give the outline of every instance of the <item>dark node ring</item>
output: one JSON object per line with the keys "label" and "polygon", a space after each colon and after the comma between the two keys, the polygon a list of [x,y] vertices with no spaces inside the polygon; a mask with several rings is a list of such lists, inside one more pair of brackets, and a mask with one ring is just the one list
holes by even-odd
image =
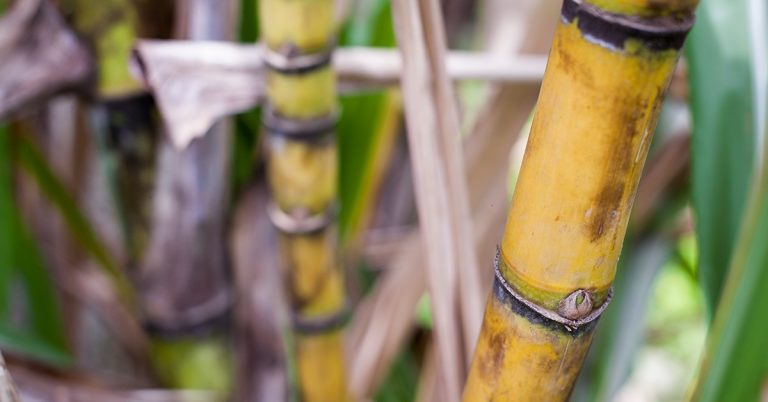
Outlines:
{"label": "dark node ring", "polygon": [[340,107],[336,107],[335,111],[321,117],[309,119],[293,119],[280,116],[270,105],[263,107],[262,118],[262,124],[268,130],[271,135],[275,135],[297,140],[314,140],[323,135],[332,134],[336,127],[340,116]]}
{"label": "dark node ring", "polygon": [[562,316],[556,312],[542,307],[527,299],[513,288],[507,281],[502,274],[500,268],[500,250],[497,246],[497,253],[494,260],[494,267],[495,277],[493,289],[494,296],[502,303],[508,306],[517,314],[526,318],[530,321],[536,324],[543,325],[549,328],[565,332],[575,336],[593,329],[602,314],[608,306],[613,296],[613,288],[610,289],[604,302],[584,318],[573,320]]}
{"label": "dark node ring", "polygon": [[288,235],[304,235],[318,233],[330,225],[335,222],[338,211],[337,205],[333,203],[324,211],[318,214],[303,216],[299,216],[293,215],[284,211],[273,201],[267,206],[267,213],[270,220],[275,227],[282,233]]}
{"label": "dark node ring", "polygon": [[164,321],[162,322],[145,317],[143,327],[151,335],[160,338],[171,340],[192,337],[198,337],[207,336],[225,330],[230,326],[232,319],[233,298],[231,292],[225,291],[220,293],[210,301],[201,306],[197,307],[187,314],[183,315],[173,322]]}
{"label": "dark node ring", "polygon": [[590,40],[616,49],[623,49],[627,40],[632,39],[639,40],[647,48],[653,51],[678,50],[682,48],[686,37],[693,25],[696,16],[691,12],[686,14],[654,17],[643,17],[610,13],[585,2],[581,0],[564,0],[561,16],[565,23],[570,23],[576,20],[580,31]]}
{"label": "dark node ring", "polygon": [[284,53],[270,48],[268,46],[264,46],[263,60],[268,68],[283,74],[292,75],[299,75],[304,74],[327,67],[331,64],[334,44],[331,44],[321,52],[309,54],[296,54],[292,51]]}
{"label": "dark node ring", "polygon": [[351,316],[351,309],[347,303],[345,306],[335,313],[323,316],[309,317],[302,317],[297,313],[293,312],[292,321],[293,329],[296,333],[304,335],[317,335],[332,332],[343,328],[348,322]]}

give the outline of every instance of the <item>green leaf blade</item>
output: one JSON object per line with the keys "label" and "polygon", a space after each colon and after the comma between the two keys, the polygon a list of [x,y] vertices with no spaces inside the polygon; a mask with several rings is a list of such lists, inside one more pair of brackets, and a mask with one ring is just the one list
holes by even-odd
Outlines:
{"label": "green leaf blade", "polygon": [[694,400],[703,402],[732,400],[737,401],[757,401],[761,387],[768,379],[768,294],[768,221],[768,175],[765,174],[758,194],[753,201],[750,213],[745,221],[746,227],[738,246],[721,304],[718,308],[708,345],[708,351],[700,375]]}
{"label": "green leaf blade", "polygon": [[752,82],[750,68],[749,33],[746,24],[747,11],[745,0],[705,0],[698,11],[696,24],[690,35],[686,51],[692,95],[690,101],[693,119],[692,197],[701,257],[698,271],[706,299],[709,315],[713,312],[720,296],[744,210],[754,163],[754,140]]}

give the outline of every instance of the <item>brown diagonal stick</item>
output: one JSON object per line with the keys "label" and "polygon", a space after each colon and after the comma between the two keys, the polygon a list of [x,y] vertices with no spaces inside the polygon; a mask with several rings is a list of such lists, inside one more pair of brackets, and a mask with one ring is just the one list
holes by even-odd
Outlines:
{"label": "brown diagonal stick", "polygon": [[445,41],[438,2],[429,0],[418,1],[400,0],[393,2],[393,13],[397,38],[403,61],[403,74],[401,81],[406,109],[408,136],[415,176],[417,205],[423,242],[426,249],[427,283],[432,299],[440,377],[447,388],[446,393],[452,400],[457,400],[460,386],[466,373],[467,356],[477,333],[482,302],[482,293],[474,250],[471,246],[473,239],[460,145],[460,134],[458,113],[452,88],[445,67]]}
{"label": "brown diagonal stick", "polygon": [[[414,232],[404,236],[403,246],[390,261],[389,267],[371,295],[362,302],[355,312],[350,330],[349,349],[357,352],[350,355],[350,383],[354,394],[360,399],[373,393],[412,330],[412,314],[418,300],[426,289],[426,273],[423,268],[425,251],[418,233]],[[526,121],[535,102],[538,91],[538,84],[504,86],[491,95],[472,132],[465,156],[468,180],[472,219],[475,224],[475,238],[473,244],[478,253],[493,251],[497,237],[502,229],[506,205],[506,182],[504,172],[507,165],[509,151]],[[490,284],[490,275],[480,280],[485,285]],[[478,259],[480,266],[487,266],[488,262]]]}
{"label": "brown diagonal stick", "polygon": [[[506,206],[506,173],[510,152],[535,103],[539,88],[539,82],[506,82],[491,92],[468,137],[464,155],[467,168],[466,174],[476,238],[474,244],[478,254],[480,267],[487,267],[503,225]],[[424,267],[424,250],[419,239],[420,234],[415,232],[403,237],[403,247],[392,256],[383,277],[377,284],[373,293],[363,301],[355,312],[350,330],[349,349],[356,351],[349,362],[351,382],[354,394],[359,397],[372,395],[411,332],[413,327],[412,313],[419,298],[427,288]],[[524,34],[521,43],[513,43],[508,39],[503,44],[488,43],[491,50],[506,54],[514,51],[541,54],[547,51],[554,27],[553,17],[559,10],[558,4],[538,3],[524,12],[526,18],[521,18]],[[504,7],[520,12],[523,5],[520,1],[500,0]],[[509,60],[538,59],[542,56],[508,56]],[[490,272],[482,278],[483,283],[490,284]],[[448,71],[454,77],[449,54]],[[505,18],[487,26],[507,23]],[[504,59],[503,55],[490,57]]]}

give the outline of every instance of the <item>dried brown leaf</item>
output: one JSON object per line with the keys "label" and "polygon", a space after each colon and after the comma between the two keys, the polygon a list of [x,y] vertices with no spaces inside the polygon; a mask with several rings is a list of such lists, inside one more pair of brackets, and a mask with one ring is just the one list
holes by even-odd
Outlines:
{"label": "dried brown leaf", "polygon": [[[144,82],[154,93],[171,138],[177,147],[184,147],[195,138],[204,134],[219,118],[248,109],[258,104],[264,96],[264,90],[262,48],[258,46],[204,41],[187,42],[181,41],[140,41],[136,47],[136,62]],[[334,65],[339,75],[341,89],[346,91],[397,84],[402,66],[399,55],[395,51],[369,48],[340,48],[334,54]],[[545,60],[540,57],[513,59],[490,55],[464,52],[452,52],[448,59],[448,71],[454,79],[484,79],[502,82],[539,82],[543,75]]]}
{"label": "dried brown leaf", "polygon": [[17,0],[14,5],[0,20],[0,119],[4,119],[11,113],[28,104],[70,88],[82,86],[91,76],[94,69],[94,63],[88,49],[67,26],[50,1],[38,0]]}
{"label": "dried brown leaf", "polygon": [[[217,124],[204,136],[183,149],[177,149],[168,141],[161,141],[158,159],[159,167],[156,172],[151,234],[141,272],[147,317],[156,326],[168,329],[196,326],[225,315],[232,306],[231,284],[227,273],[225,235],[229,188],[229,164],[232,146],[231,125],[226,120]],[[179,2],[177,17],[179,34],[191,39],[222,40],[233,37],[236,18],[234,11],[236,2],[232,0],[184,0]]]}

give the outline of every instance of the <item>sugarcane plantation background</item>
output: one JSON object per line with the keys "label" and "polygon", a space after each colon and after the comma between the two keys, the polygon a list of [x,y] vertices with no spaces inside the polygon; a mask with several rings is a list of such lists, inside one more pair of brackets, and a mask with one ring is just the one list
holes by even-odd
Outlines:
{"label": "sugarcane plantation background", "polygon": [[765,162],[768,97],[768,4],[763,0],[0,0],[0,401],[5,402],[368,402],[603,401],[626,402],[704,401],[768,402],[768,166]]}

